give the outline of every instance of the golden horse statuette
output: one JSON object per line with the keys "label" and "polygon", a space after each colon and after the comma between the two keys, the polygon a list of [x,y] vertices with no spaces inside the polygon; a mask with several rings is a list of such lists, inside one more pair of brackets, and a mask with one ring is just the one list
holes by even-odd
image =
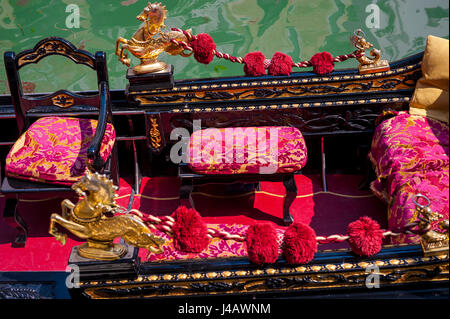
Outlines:
{"label": "golden horse statuette", "polygon": [[[361,56],[356,58],[360,64],[359,64],[358,68],[360,74],[373,73],[387,71],[391,68],[387,60],[381,60],[381,50],[374,48],[372,44],[365,39],[365,34],[361,29],[357,29],[351,37],[350,39],[353,45],[358,49],[358,53],[364,54]],[[365,49],[371,49],[370,54],[372,58],[365,55]]]}
{"label": "golden horse statuette", "polygon": [[[443,218],[443,215],[432,211],[430,207],[430,200],[425,196],[421,194],[417,194],[414,198],[413,201],[416,207],[416,211],[414,215],[419,222],[418,227],[422,234],[421,244],[425,255],[434,255],[441,254],[448,251],[449,247],[449,219],[439,222],[439,227],[443,232],[436,231],[431,229],[431,222],[436,221]],[[425,199],[427,203],[423,205],[419,203],[419,198]]]}
{"label": "golden horse statuette", "polygon": [[106,176],[92,173],[88,171],[79,182],[73,184],[72,189],[82,198],[75,204],[66,198],[61,204],[62,210],[62,216],[55,214],[51,214],[49,233],[64,245],[68,234],[59,233],[56,225],[59,224],[77,236],[88,241],[77,248],[80,256],[91,259],[106,260],[115,260],[121,258],[127,253],[127,249],[121,243],[113,243],[114,238],[121,237],[125,242],[134,246],[147,249],[149,252],[162,253],[161,247],[164,243],[163,239],[152,234],[150,230],[138,217],[126,214],[109,217],[105,214],[114,214],[118,207],[115,202],[117,188]]}
{"label": "golden horse statuette", "polygon": [[163,52],[173,55],[191,56],[192,52],[185,54],[182,47],[172,42],[172,40],[182,41],[188,43],[192,40],[187,38],[182,32],[176,31],[162,31],[165,27],[164,23],[167,13],[166,7],[159,3],[149,3],[137,17],[138,21],[143,21],[144,25],[139,28],[134,34],[130,40],[120,37],[116,40],[116,55],[120,58],[118,60],[129,67],[131,62],[125,50],[127,50],[140,60],[140,64],[133,67],[134,74],[142,74],[162,71],[166,69],[166,64],[158,60],[158,56]]}

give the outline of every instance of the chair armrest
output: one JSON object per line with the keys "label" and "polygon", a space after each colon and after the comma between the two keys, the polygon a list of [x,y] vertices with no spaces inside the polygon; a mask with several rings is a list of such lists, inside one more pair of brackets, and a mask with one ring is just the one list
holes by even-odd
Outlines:
{"label": "chair armrest", "polygon": [[[98,121],[95,133],[87,151],[87,155],[89,159],[94,161],[94,168],[99,169],[95,163],[101,159],[99,155],[100,150],[101,146],[104,136],[107,124],[107,120],[111,115],[109,114],[111,109],[109,88],[107,82],[99,82],[99,93],[100,97],[99,114]],[[100,161],[103,163],[97,163],[103,166],[105,161]]]}

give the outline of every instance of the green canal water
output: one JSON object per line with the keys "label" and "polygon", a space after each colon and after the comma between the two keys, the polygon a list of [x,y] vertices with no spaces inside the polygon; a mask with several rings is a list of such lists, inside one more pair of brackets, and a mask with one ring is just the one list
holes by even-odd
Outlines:
{"label": "green canal water", "polygon": [[[383,52],[383,58],[394,61],[424,50],[427,34],[449,38],[449,4],[448,0],[243,0],[160,0],[168,8],[167,27],[191,28],[194,34],[208,32],[216,43],[219,51],[242,57],[248,52],[259,50],[269,59],[277,50],[292,56],[295,62],[307,60],[317,52],[327,51],[335,55],[351,53],[354,49],[348,39],[355,29],[362,28],[368,40]],[[103,49],[107,54],[110,83],[111,89],[124,89],[126,84],[125,74],[127,67],[119,62],[114,52],[116,39],[120,37],[130,38],[142,23],[135,18],[149,1],[137,0],[0,0],[0,45],[1,51],[0,94],[8,94],[8,88],[3,63],[3,52],[10,50],[17,52],[31,48],[42,38],[50,36],[64,37],[80,48],[93,52]],[[76,91],[96,89],[95,73],[86,67],[77,65],[59,56],[50,56],[37,65],[26,66],[20,71],[26,92],[47,92],[65,88]],[[217,58],[209,65],[198,64],[193,57],[187,58],[162,54],[159,59],[175,65],[175,79],[244,75],[242,65]],[[79,26],[66,22],[73,11],[65,11],[72,3],[79,7]],[[356,67],[357,62],[353,60],[336,64],[336,68]],[[374,11],[367,7],[371,4],[376,4],[379,11],[378,26]]]}

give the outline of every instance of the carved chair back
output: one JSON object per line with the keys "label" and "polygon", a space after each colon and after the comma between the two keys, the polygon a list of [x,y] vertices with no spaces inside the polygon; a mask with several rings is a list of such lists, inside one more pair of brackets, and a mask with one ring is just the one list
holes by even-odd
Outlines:
{"label": "carved chair back", "polygon": [[[54,106],[64,109],[77,105],[85,105],[100,108],[100,93],[92,95],[78,94],[65,90],[60,90],[51,94],[37,95],[24,95],[19,74],[19,70],[26,65],[33,63],[37,63],[46,56],[55,55],[60,55],[68,58],[76,63],[85,65],[96,71],[99,90],[102,81],[108,92],[108,77],[105,52],[98,51],[93,55],[86,51],[78,49],[71,43],[65,39],[54,37],[49,37],[38,42],[33,49],[23,51],[16,55],[14,52],[9,51],[4,53],[4,61],[11,94],[12,101],[15,111],[19,133],[21,134],[27,129],[30,124],[26,113],[31,109],[38,106]],[[107,122],[112,122],[112,113],[109,103],[106,104]]]}

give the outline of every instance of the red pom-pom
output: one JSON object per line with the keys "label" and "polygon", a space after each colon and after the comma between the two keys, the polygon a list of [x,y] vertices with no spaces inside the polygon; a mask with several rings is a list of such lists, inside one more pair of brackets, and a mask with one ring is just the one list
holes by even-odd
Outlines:
{"label": "red pom-pom", "polygon": [[251,262],[260,265],[273,263],[277,260],[278,256],[278,252],[279,246],[277,233],[274,226],[268,223],[262,223],[258,224],[255,224],[249,227],[246,233],[246,239],[248,255]]}
{"label": "red pom-pom", "polygon": [[309,62],[311,63],[313,67],[313,71],[317,74],[321,75],[323,74],[327,74],[332,72],[334,68],[334,64],[333,57],[329,52],[323,51],[325,52],[317,53],[311,58]]}
{"label": "red pom-pom", "polygon": [[264,54],[258,51],[254,51],[256,52],[251,52],[246,55],[245,56],[243,61],[244,63],[244,71],[246,75],[253,76],[258,76],[265,75],[265,66],[264,64],[265,58]]}
{"label": "red pom-pom", "polygon": [[216,45],[210,35],[205,33],[197,35],[194,40],[190,44],[194,51],[194,57],[199,63],[208,64],[213,60],[214,55],[213,51],[216,49]]}
{"label": "red pom-pom", "polygon": [[180,251],[198,253],[205,249],[208,245],[210,240],[207,236],[207,227],[203,222],[200,215],[196,210],[188,208],[184,206],[180,206],[175,211],[172,216],[175,220],[172,229],[175,248]]}
{"label": "red pom-pom", "polygon": [[292,58],[289,56],[285,54],[280,52],[276,52],[272,58],[271,62],[268,68],[268,73],[271,75],[290,75],[292,71],[293,63],[294,65]]}
{"label": "red pom-pom", "polygon": [[312,260],[317,249],[316,233],[311,227],[305,224],[295,222],[289,226],[285,232],[284,236],[283,255],[287,262],[291,264],[298,264],[307,263]]}
{"label": "red pom-pom", "polygon": [[361,256],[371,256],[377,254],[381,249],[383,237],[383,232],[378,223],[367,216],[363,216],[358,220],[353,222],[348,225],[347,233],[349,236],[349,243],[354,253]]}

